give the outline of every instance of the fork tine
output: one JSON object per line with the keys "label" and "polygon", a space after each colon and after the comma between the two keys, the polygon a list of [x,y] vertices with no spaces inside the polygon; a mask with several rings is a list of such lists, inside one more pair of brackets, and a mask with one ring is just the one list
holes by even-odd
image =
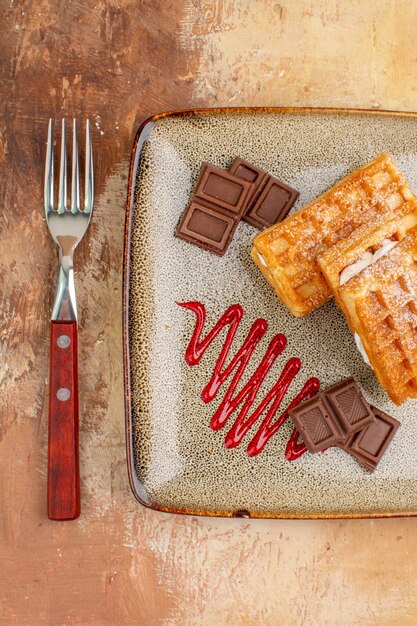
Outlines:
{"label": "fork tine", "polygon": [[44,202],[46,215],[53,211],[54,197],[54,172],[53,149],[53,124],[52,119],[49,119],[48,132],[45,166],[44,193]]}
{"label": "fork tine", "polygon": [[87,118],[86,125],[86,144],[85,167],[85,188],[84,211],[86,213],[91,213],[93,208],[94,200],[94,186],[93,163],[93,158],[91,137],[89,120]]}
{"label": "fork tine", "polygon": [[64,213],[67,207],[67,164],[66,141],[66,128],[65,119],[62,119],[62,126],[61,133],[62,131],[61,142],[61,151],[60,168],[59,189],[58,212],[60,214]]}
{"label": "fork tine", "polygon": [[75,213],[79,212],[80,208],[80,189],[79,170],[78,151],[77,138],[76,125],[76,121],[77,120],[73,119],[73,136],[72,159],[72,172],[71,195],[71,212]]}

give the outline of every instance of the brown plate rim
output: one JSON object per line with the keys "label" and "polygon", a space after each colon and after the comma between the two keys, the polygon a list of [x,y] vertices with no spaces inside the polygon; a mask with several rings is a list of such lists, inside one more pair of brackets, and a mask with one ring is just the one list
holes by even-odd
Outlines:
{"label": "brown plate rim", "polygon": [[133,430],[131,398],[129,331],[129,293],[131,236],[135,198],[135,189],[140,155],[147,136],[155,122],[166,117],[181,117],[187,115],[198,115],[254,113],[290,113],[356,114],[360,113],[378,116],[392,116],[417,117],[417,112],[380,109],[324,107],[215,107],[209,108],[178,109],[153,115],[143,121],[136,132],[131,152],[127,190],[125,217],[122,282],[123,373],[124,387],[125,423],[127,466],[130,486],[134,496],[145,507],[160,512],[211,517],[233,517],[267,519],[373,519],[401,517],[417,517],[417,511],[403,512],[373,513],[295,514],[251,513],[247,511],[228,512],[219,510],[209,512],[197,509],[179,509],[164,507],[152,502],[147,498],[146,491],[137,474],[134,459]]}

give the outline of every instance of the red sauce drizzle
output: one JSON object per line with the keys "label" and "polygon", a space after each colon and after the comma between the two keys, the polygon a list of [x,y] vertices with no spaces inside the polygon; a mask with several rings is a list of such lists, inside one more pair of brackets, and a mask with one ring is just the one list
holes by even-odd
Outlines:
{"label": "red sauce drizzle", "polygon": [[[255,349],[269,327],[266,320],[259,318],[253,324],[240,348],[227,366],[224,366],[237,330],[243,315],[243,307],[239,304],[231,305],[202,340],[202,334],[206,318],[206,309],[201,302],[183,302],[177,304],[194,312],[196,316],[196,324],[185,354],[186,363],[191,366],[197,365],[210,344],[225,327],[229,326],[224,343],[216,363],[210,380],[201,393],[202,400],[206,403],[211,402],[226,379],[234,373],[232,379],[221,403],[211,419],[211,429],[216,430],[223,428],[231,416],[240,406],[240,411],[225,437],[225,447],[230,448],[236,447],[259,418],[267,412],[258,430],[247,447],[248,456],[254,456],[260,453],[272,437],[281,427],[288,417],[289,410],[304,400],[317,394],[321,384],[317,378],[309,378],[299,393],[279,417],[274,421],[275,416],[292,381],[302,367],[300,359],[293,357],[288,360],[276,382],[254,411],[249,415],[251,409],[261,385],[277,358],[285,349],[287,341],[283,334],[278,334],[273,337],[260,363],[248,381],[240,391],[234,394]],[[298,443],[298,432],[294,431],[287,445],[285,455],[288,460],[299,458],[306,450],[304,443]]]}
{"label": "red sauce drizzle", "polygon": [[306,446],[305,446],[304,442],[299,440],[300,435],[297,429],[294,430],[287,444],[285,452],[285,456],[289,461],[293,461],[297,459],[304,454],[307,450]]}

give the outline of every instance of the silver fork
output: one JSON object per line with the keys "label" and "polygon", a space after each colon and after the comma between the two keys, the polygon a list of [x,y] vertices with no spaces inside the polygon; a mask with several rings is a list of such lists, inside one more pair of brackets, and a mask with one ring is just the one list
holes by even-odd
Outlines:
{"label": "silver fork", "polygon": [[48,448],[48,518],[56,520],[74,519],[80,515],[79,467],[78,452],[78,377],[77,346],[77,312],[75,292],[73,258],[75,249],[83,237],[90,223],[94,200],[93,156],[89,121],[86,122],[86,142],[84,207],[81,211],[80,194],[80,182],[76,124],[73,119],[72,173],[71,182],[71,203],[68,207],[68,192],[66,130],[65,119],[62,120],[61,153],[59,179],[58,206],[54,207],[53,119],[49,123],[46,157],[44,195],[46,218],[50,233],[59,250],[59,270],[51,322],[50,345],[50,374]]}

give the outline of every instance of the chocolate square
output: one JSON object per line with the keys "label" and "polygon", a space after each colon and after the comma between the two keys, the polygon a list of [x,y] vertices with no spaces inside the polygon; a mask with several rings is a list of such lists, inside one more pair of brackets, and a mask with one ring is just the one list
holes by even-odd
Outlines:
{"label": "chocolate square", "polygon": [[361,430],[375,420],[374,414],[370,406],[353,378],[349,378],[344,380],[328,389],[325,392],[326,397],[335,412],[342,430],[346,436],[350,435]]}
{"label": "chocolate square", "polygon": [[187,208],[175,233],[177,237],[196,244],[205,249],[208,249],[222,256],[226,250],[229,244],[238,222],[231,216],[214,210],[208,207],[194,199]]}
{"label": "chocolate square", "polygon": [[246,203],[252,184],[232,175],[227,171],[203,162],[193,197],[184,212],[175,233],[177,237],[196,244],[221,256],[226,252],[238,223],[246,209]]}
{"label": "chocolate square", "polygon": [[251,183],[258,184],[260,183],[258,182],[268,174],[265,171],[249,162],[238,156],[233,161],[229,168],[229,172],[234,175]]}
{"label": "chocolate square", "polygon": [[236,157],[229,169],[230,172],[237,176],[252,183],[252,189],[249,194],[246,211],[243,220],[260,229],[271,226],[285,218],[299,196],[299,192],[286,185],[263,170],[246,161],[240,157]]}
{"label": "chocolate square", "polygon": [[334,415],[331,407],[326,401],[324,394],[320,394],[306,401],[305,401],[290,411],[289,414],[295,426],[301,435],[307,448],[312,452],[318,452],[340,441],[342,436],[337,420]]}
{"label": "chocolate square", "polygon": [[286,185],[274,177],[270,177],[268,181],[253,206],[249,208],[244,218],[247,222],[259,228],[269,227],[274,224],[283,220],[288,214],[290,210],[299,196],[299,192]]}
{"label": "chocolate square", "polygon": [[266,172],[240,157],[236,157],[229,168],[229,172],[234,175],[253,184],[253,187],[250,193],[250,198],[249,202],[253,200],[254,195],[259,188],[269,175]]}
{"label": "chocolate square", "polygon": [[399,421],[372,405],[372,410],[376,419],[370,424],[359,432],[354,434],[345,441],[338,444],[342,449],[348,452],[362,464],[372,472],[375,470],[400,425]]}
{"label": "chocolate square", "polygon": [[223,208],[240,218],[244,212],[248,195],[252,187],[251,183],[231,174],[227,171],[207,163],[203,163],[201,170],[200,175],[194,194],[194,196],[212,205]]}

